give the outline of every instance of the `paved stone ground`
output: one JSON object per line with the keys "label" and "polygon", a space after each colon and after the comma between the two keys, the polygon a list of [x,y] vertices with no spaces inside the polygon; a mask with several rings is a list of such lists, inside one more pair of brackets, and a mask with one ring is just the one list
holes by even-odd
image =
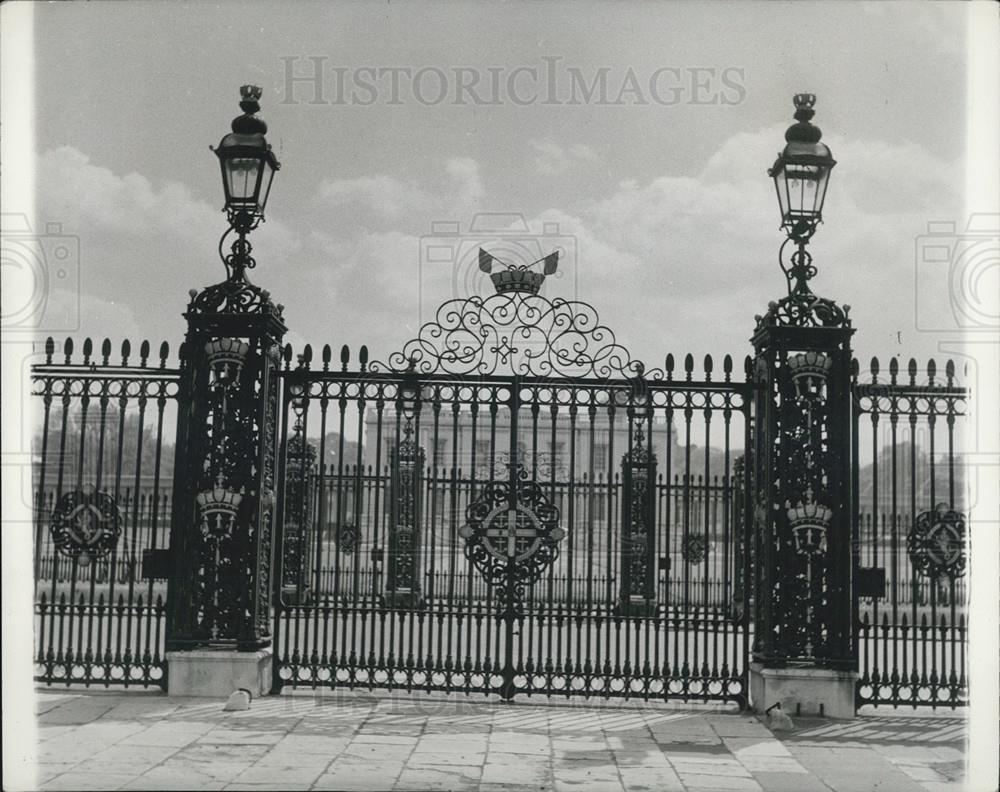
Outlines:
{"label": "paved stone ground", "polygon": [[475,790],[479,792],[541,791],[574,792],[769,790],[776,792],[943,792],[962,789],[964,718],[887,713],[849,721],[795,721],[794,732],[773,734],[752,715],[729,712],[720,707],[686,708],[670,704],[530,700],[507,704],[476,699],[358,693],[297,694],[255,700],[248,712],[224,713],[221,701],[170,697],[149,693],[65,692],[42,690],[36,698],[39,732],[36,785],[21,788],[59,789],[326,790]]}

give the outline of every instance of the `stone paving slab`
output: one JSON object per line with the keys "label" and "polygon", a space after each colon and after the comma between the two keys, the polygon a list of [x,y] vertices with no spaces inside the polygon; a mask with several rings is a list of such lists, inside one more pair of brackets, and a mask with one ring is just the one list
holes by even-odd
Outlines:
{"label": "stone paving slab", "polygon": [[795,719],[794,731],[774,734],[753,715],[659,702],[518,701],[513,703],[439,696],[333,692],[260,698],[245,712],[222,712],[223,700],[187,699],[147,693],[39,690],[35,707],[38,729],[32,776],[6,777],[5,789],[57,790],[92,789],[286,790],[515,792],[871,792],[956,792],[963,788],[965,720],[957,716],[899,717],[889,714],[838,721]]}

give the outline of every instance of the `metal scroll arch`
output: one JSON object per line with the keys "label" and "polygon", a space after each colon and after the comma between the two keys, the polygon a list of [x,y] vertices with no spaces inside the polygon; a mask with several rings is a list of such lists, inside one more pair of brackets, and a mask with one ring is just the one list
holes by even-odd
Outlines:
{"label": "metal scroll arch", "polygon": [[438,309],[434,319],[425,323],[414,337],[385,361],[373,361],[368,370],[374,372],[414,372],[418,375],[484,376],[509,374],[513,376],[627,378],[642,377],[649,380],[665,379],[662,369],[648,369],[618,342],[612,329],[601,323],[597,310],[588,303],[521,292],[506,292],[446,301]]}

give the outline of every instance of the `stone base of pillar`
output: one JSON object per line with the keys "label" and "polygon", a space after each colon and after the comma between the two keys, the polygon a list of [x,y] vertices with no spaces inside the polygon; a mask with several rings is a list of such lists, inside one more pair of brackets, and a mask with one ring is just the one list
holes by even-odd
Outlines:
{"label": "stone base of pillar", "polygon": [[820,716],[832,718],[855,718],[855,685],[858,675],[853,671],[841,671],[812,667],[767,668],[758,663],[750,663],[750,688],[751,706],[755,712],[762,713],[770,706],[780,702],[782,711],[789,716]]}
{"label": "stone base of pillar", "polygon": [[251,691],[253,698],[269,694],[272,683],[272,648],[268,648],[250,652],[203,649],[167,653],[167,695],[225,698],[240,688]]}

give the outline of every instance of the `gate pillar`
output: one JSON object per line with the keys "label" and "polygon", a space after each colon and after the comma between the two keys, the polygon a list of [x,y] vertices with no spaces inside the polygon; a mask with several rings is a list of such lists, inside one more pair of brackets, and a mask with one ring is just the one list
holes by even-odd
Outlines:
{"label": "gate pillar", "polygon": [[[192,290],[186,313],[187,331],[182,351],[173,504],[170,533],[170,567],[166,630],[167,688],[170,695],[227,696],[239,687],[261,696],[271,689],[271,612],[279,386],[278,377],[285,326],[281,306],[273,303],[268,292],[250,282],[246,272],[255,266],[247,236],[262,220],[273,174],[280,166],[265,139],[267,124],[258,117],[260,88],[248,85],[241,87],[241,111],[215,150],[221,165],[229,227],[219,244],[227,279],[200,291]],[[224,241],[235,232],[230,254],[222,255]]]}
{"label": "gate pillar", "polygon": [[782,709],[838,717],[853,717],[856,670],[852,624],[852,501],[850,481],[851,441],[851,327],[845,311],[834,306],[839,326],[799,326],[783,323],[787,316],[777,302],[760,321],[755,336],[754,398],[753,537],[755,623],[751,670],[751,696],[758,711],[780,701]]}
{"label": "gate pillar", "polygon": [[[752,548],[755,612],[750,685],[752,704],[758,712],[778,703],[784,711],[853,718],[857,665],[853,634],[852,557],[853,502],[850,471],[853,438],[851,414],[851,325],[848,308],[813,294],[807,282],[817,273],[806,247],[819,222],[828,179],[835,162],[812,122],[815,95],[795,95],[796,121],[785,133],[787,145],[769,172],[775,183],[787,238],[778,259],[788,283],[788,294],[755,319],[753,374]],[[790,242],[796,246],[787,261],[782,255]]]}
{"label": "gate pillar", "polygon": [[285,330],[281,306],[273,304],[267,292],[247,281],[241,269],[236,276],[193,295],[185,315],[189,325],[183,351],[176,454],[175,491],[170,540],[173,573],[169,581],[166,644],[168,663],[168,692],[172,695],[227,695],[242,686],[261,696],[270,689],[272,538],[275,514],[275,472],[277,451],[278,373]]}
{"label": "gate pillar", "polygon": [[853,641],[851,444],[851,325],[845,308],[806,292],[797,292],[771,305],[767,315],[759,317],[754,338],[754,461],[752,477],[755,624],[750,686],[755,709],[760,711],[780,701],[782,709],[835,717],[853,717],[857,661]]}

